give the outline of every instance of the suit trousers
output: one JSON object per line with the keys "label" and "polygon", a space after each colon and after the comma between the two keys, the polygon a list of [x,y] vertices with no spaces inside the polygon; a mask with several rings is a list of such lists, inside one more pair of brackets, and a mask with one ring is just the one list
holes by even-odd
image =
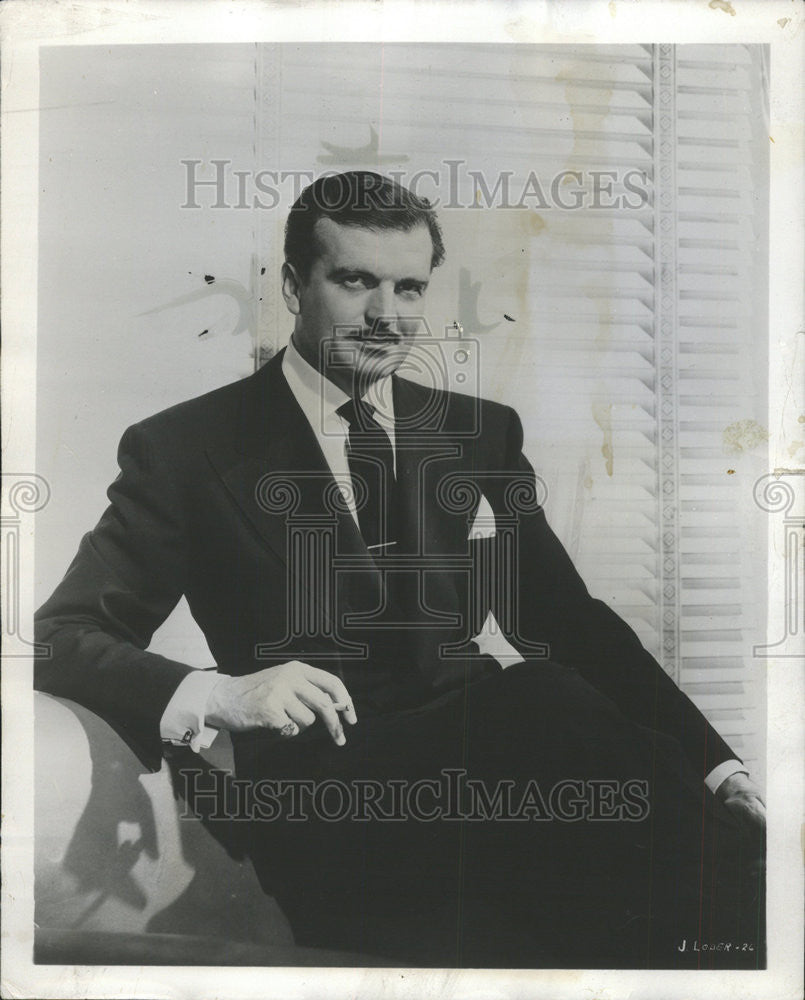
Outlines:
{"label": "suit trousers", "polygon": [[[358,725],[346,728],[347,744],[339,748],[318,723],[293,740],[256,732],[236,741],[237,777],[251,780],[256,801],[275,805],[251,812],[250,854],[261,883],[282,905],[299,944],[376,953],[397,964],[438,966],[671,968],[676,967],[754,968],[762,964],[761,891],[750,869],[759,852],[750,852],[732,818],[718,804],[674,740],[630,721],[575,670],[550,661],[528,661],[490,675],[467,674],[467,682],[413,709],[370,715],[359,712]],[[729,942],[728,950],[694,951],[695,943]]]}

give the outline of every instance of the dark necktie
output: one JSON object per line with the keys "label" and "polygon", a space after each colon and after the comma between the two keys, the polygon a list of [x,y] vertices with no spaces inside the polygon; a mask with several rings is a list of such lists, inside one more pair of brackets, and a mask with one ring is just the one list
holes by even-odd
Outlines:
{"label": "dark necktie", "polygon": [[349,423],[347,458],[355,495],[359,527],[368,549],[374,556],[392,553],[397,540],[396,491],[393,450],[388,434],[374,418],[375,407],[363,401],[350,399],[335,411]]}

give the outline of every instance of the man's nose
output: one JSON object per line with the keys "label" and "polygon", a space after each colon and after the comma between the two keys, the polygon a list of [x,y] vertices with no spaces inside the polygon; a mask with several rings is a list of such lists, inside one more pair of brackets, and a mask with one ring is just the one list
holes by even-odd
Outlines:
{"label": "man's nose", "polygon": [[393,286],[380,282],[373,291],[367,304],[366,317],[369,325],[373,327],[389,328],[395,324],[397,319],[396,300]]}

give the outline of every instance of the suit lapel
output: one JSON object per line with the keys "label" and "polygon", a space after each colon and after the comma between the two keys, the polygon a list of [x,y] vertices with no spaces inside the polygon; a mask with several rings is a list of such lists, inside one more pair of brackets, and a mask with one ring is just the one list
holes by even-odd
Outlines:
{"label": "suit lapel", "polygon": [[409,594],[407,599],[409,619],[414,624],[409,635],[418,667],[426,676],[434,677],[444,668],[438,650],[461,626],[461,603],[456,586],[456,569],[445,560],[468,553],[466,514],[451,507],[439,494],[439,484],[447,477],[462,473],[463,443],[447,429],[447,394],[432,392],[417,384],[394,377],[395,430],[401,534],[400,554],[430,557],[435,563],[423,564],[418,577],[418,595]]}
{"label": "suit lapel", "polygon": [[[208,448],[208,456],[232,499],[262,539],[285,564],[299,586],[327,595],[329,588],[321,586],[320,573],[332,564],[332,556],[347,556],[374,566],[353,517],[337,503],[338,487],[308,420],[295,398],[282,372],[282,350],[254,376],[244,395],[239,424],[239,438],[233,446]],[[315,534],[324,539],[321,558],[312,557]],[[334,610],[323,596],[320,609],[328,623]],[[344,586],[336,589],[339,604],[345,599]],[[318,571],[319,580],[309,578]]]}
{"label": "suit lapel", "polygon": [[233,499],[261,536],[281,559],[288,560],[286,541],[288,521],[334,523],[338,524],[339,550],[353,554],[367,551],[353,519],[348,513],[340,511],[335,501],[337,486],[311,426],[292,393],[281,369],[283,350],[256,374],[244,397],[239,424],[239,437],[232,447],[208,449],[208,455]]}
{"label": "suit lapel", "polygon": [[467,538],[464,524],[438,494],[438,484],[444,477],[462,471],[463,444],[445,430],[447,395],[433,393],[424,387],[394,376],[393,383],[398,492],[402,529],[401,552],[420,554],[446,554]]}

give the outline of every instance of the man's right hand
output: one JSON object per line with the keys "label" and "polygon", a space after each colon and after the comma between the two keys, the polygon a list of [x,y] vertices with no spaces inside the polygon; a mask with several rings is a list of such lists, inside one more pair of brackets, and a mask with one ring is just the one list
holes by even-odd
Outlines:
{"label": "man's right hand", "polygon": [[353,726],[357,719],[349,693],[340,678],[329,672],[296,660],[238,677],[222,675],[209,696],[204,721],[212,727],[238,731],[267,728],[289,738],[307,728],[320,718],[338,746],[346,742],[341,715]]}

